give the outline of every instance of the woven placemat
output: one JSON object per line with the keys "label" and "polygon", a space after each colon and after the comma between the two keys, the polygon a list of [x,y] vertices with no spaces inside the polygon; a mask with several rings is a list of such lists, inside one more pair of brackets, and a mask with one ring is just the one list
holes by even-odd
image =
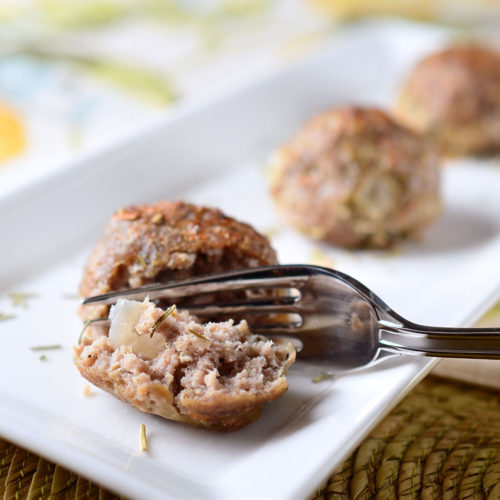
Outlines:
{"label": "woven placemat", "polygon": [[[500,392],[428,376],[373,430],[369,436],[353,454],[329,479],[326,485],[314,496],[315,500],[330,499],[463,499],[500,499]],[[8,500],[53,498],[58,499],[116,499],[120,497],[67,470],[0,438],[0,497]]]}
{"label": "woven placemat", "polygon": [[372,432],[350,458],[346,460],[328,480],[327,484],[315,495],[314,500],[332,499],[500,499],[500,392],[467,385],[429,376],[415,388]]}
{"label": "woven placemat", "polygon": [[11,500],[69,499],[83,500],[88,499],[111,500],[120,499],[120,497],[71,472],[64,468],[47,461],[40,457],[26,450],[0,438],[0,498]]}

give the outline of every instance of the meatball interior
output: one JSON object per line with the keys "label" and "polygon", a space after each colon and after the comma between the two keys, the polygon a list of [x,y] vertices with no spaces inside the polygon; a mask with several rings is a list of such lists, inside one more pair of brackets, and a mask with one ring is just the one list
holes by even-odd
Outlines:
{"label": "meatball interior", "polygon": [[121,300],[110,311],[111,326],[108,334],[96,335],[90,331],[85,332],[80,345],[75,348],[75,363],[81,374],[91,382],[143,411],[157,414],[169,419],[184,421],[193,425],[223,430],[234,430],[258,418],[264,403],[280,396],[288,387],[285,377],[286,369],[295,361],[295,351],[289,342],[276,342],[251,334],[245,320],[236,325],[231,321],[202,324],[186,311],[177,311],[174,306],[165,311],[146,300],[142,302]]}

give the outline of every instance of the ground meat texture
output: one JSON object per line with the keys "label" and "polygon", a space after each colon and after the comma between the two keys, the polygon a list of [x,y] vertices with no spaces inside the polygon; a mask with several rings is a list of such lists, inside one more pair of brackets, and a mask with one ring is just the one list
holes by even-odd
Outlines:
{"label": "ground meat texture", "polygon": [[245,321],[236,325],[231,321],[201,324],[186,311],[174,311],[153,329],[165,312],[147,300],[141,303],[122,299],[113,308],[110,314],[112,321],[109,332],[98,336],[86,329],[79,344],[75,349],[75,363],[81,374],[92,383],[129,403],[139,410],[197,426],[220,430],[234,430],[257,419],[264,403],[277,398],[287,390],[286,370],[295,361],[295,351],[289,342],[278,343],[251,334]]}
{"label": "ground meat texture", "polygon": [[420,232],[434,220],[440,210],[440,176],[438,156],[423,138],[395,122],[382,111],[355,107],[343,107],[321,113],[308,122],[293,140],[276,152],[271,165],[271,192],[283,216],[298,229],[313,238],[321,239],[345,247],[385,247],[402,237]]}
{"label": "ground meat texture", "polygon": [[500,53],[477,46],[455,46],[429,56],[418,63],[401,89],[397,102],[395,112],[400,119],[416,130],[424,133],[443,149],[446,154],[455,155],[497,153],[500,149]]}
{"label": "ground meat texture", "polygon": [[[156,282],[170,282],[213,273],[277,264],[277,257],[267,238],[249,226],[225,215],[217,209],[196,206],[180,201],[175,202],[161,201],[151,205],[139,205],[121,209],[113,215],[101,239],[93,250],[86,263],[79,293],[85,297],[117,290],[132,288]],[[87,307],[81,308],[81,316],[85,319],[107,316],[108,307]]]}

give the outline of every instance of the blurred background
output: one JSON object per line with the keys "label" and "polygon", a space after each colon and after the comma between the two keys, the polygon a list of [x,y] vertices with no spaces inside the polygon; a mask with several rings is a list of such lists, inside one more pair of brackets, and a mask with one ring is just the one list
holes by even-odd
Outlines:
{"label": "blurred background", "polygon": [[380,0],[376,2],[359,0],[0,0],[0,194],[10,191],[59,164],[75,152],[96,147],[168,110],[173,104],[204,99],[260,77],[298,59],[319,48],[346,24],[384,16],[398,16],[428,22],[452,25],[466,32],[487,32],[494,35],[500,15],[500,2],[496,0]]}

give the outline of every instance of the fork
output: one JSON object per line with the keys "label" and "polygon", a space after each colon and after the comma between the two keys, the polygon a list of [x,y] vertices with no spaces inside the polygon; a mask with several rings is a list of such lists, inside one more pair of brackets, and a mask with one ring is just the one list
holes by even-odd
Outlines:
{"label": "fork", "polygon": [[277,265],[219,274],[172,284],[158,284],[86,298],[81,304],[113,304],[120,298],[142,301],[146,296],[151,300],[166,300],[200,317],[218,318],[222,317],[245,318],[253,332],[271,336],[285,336],[292,339],[301,358],[327,363],[332,371],[346,371],[368,366],[392,356],[406,354],[442,357],[479,358],[500,359],[500,328],[455,328],[424,326],[408,321],[394,311],[372,291],[349,275],[324,267],[309,265]]}

